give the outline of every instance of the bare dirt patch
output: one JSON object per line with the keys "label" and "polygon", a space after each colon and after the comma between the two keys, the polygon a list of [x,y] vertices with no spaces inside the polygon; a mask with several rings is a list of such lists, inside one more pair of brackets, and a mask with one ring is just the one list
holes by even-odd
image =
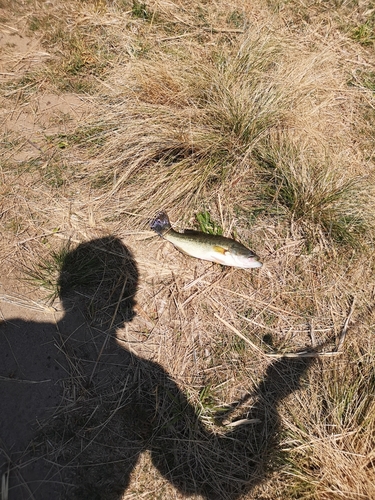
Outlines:
{"label": "bare dirt patch", "polygon": [[88,112],[90,107],[87,101],[75,94],[67,93],[54,94],[44,88],[43,79],[38,79],[28,76],[43,70],[46,62],[51,58],[51,54],[43,49],[40,36],[28,36],[23,33],[26,29],[24,21],[12,17],[6,23],[0,24],[0,76],[3,86],[3,90],[0,100],[1,107],[0,120],[3,136],[10,137],[18,143],[18,148],[13,148],[12,154],[6,155],[5,159],[21,162],[37,156],[46,144],[46,137],[59,133],[66,133],[77,126]]}
{"label": "bare dirt patch", "polygon": [[22,34],[23,29],[11,25],[0,23],[0,81],[9,81],[16,78],[20,78],[26,73],[34,69],[50,57],[50,54],[41,48],[40,39]]}
{"label": "bare dirt patch", "polygon": [[18,147],[12,150],[12,154],[8,154],[6,159],[18,162],[24,162],[39,156],[48,146],[47,138],[56,134],[66,134],[84,120],[84,116],[88,113],[89,106],[83,99],[73,94],[63,94],[59,95],[51,94],[38,94],[29,97],[20,107],[17,99],[5,101],[0,117],[5,135],[12,138],[18,142]]}

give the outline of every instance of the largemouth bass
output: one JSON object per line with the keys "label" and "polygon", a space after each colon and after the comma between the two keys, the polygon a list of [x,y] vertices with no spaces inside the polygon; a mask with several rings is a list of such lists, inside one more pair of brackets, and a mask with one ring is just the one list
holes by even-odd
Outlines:
{"label": "largemouth bass", "polygon": [[243,268],[258,268],[262,266],[257,255],[240,243],[232,239],[217,235],[213,235],[193,230],[186,230],[181,233],[174,230],[171,225],[168,216],[165,212],[160,212],[151,223],[150,226],[157,234],[171,243],[184,254],[197,258],[228,266]]}

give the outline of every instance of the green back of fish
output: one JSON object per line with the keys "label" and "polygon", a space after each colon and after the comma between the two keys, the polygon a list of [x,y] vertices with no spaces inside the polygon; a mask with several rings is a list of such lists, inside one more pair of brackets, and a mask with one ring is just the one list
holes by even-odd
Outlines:
{"label": "green back of fish", "polygon": [[255,255],[253,252],[240,243],[232,239],[222,236],[209,234],[193,230],[186,230],[182,233],[177,232],[172,229],[162,236],[166,239],[188,253],[188,248],[194,247],[195,248],[201,247],[203,252],[204,250],[208,251],[217,248],[223,248],[234,253],[248,256]]}

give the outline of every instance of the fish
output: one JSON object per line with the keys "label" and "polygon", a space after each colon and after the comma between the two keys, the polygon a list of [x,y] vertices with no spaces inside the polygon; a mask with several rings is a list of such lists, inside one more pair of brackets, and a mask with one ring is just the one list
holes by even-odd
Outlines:
{"label": "fish", "polygon": [[181,252],[189,256],[223,265],[245,269],[252,268],[260,268],[263,264],[259,261],[259,257],[252,251],[240,243],[230,238],[219,235],[214,235],[190,229],[186,229],[182,232],[175,231],[172,227],[167,213],[163,211],[157,214],[150,224],[150,228],[160,236],[174,245]]}

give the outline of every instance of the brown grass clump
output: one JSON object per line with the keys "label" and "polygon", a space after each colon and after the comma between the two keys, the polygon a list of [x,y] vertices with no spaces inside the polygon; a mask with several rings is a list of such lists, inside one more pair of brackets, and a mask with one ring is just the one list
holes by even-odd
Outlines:
{"label": "brown grass clump", "polygon": [[[86,499],[183,498],[214,500],[298,498],[327,499],[374,497],[374,350],[372,340],[374,300],[374,82],[370,11],[343,3],[328,11],[321,2],[311,7],[299,2],[238,2],[90,1],[36,2],[0,2],[0,80],[2,131],[0,149],[1,284],[0,293],[2,324],[9,340],[32,325],[46,331],[58,350],[64,373],[56,386],[64,388],[61,403],[51,418],[39,419],[34,440],[16,454],[2,444],[0,459],[4,498],[13,494],[17,485],[39,496],[28,466],[36,460],[49,468],[40,488],[59,484],[61,497]],[[224,268],[183,255],[148,229],[149,219],[159,209],[166,209],[176,230],[192,228],[236,238],[259,254],[264,265],[259,271]],[[26,355],[39,351],[25,336]],[[0,384],[10,382],[11,375],[1,373]]]}
{"label": "brown grass clump", "polygon": [[295,227],[301,230],[309,245],[317,241],[326,242],[333,242],[361,247],[364,243],[363,237],[373,226],[373,214],[367,210],[373,196],[373,190],[368,185],[368,175],[350,175],[344,174],[343,169],[346,159],[330,157],[317,159],[316,151],[309,151],[307,147],[290,144],[284,139],[275,139],[260,152],[260,166],[268,185],[265,192],[266,200],[272,202],[280,212],[286,211]]}
{"label": "brown grass clump", "polygon": [[[320,388],[319,395],[308,388],[300,396],[301,406],[298,410],[288,407],[290,413],[286,418],[286,447],[292,451],[289,473],[296,479],[297,483],[289,493],[291,497],[297,495],[304,498],[337,498],[341,495],[347,498],[371,498],[374,492],[373,453],[374,440],[373,397],[374,369],[372,356],[363,355],[357,365],[348,357],[326,367],[321,366],[312,374],[313,384]],[[299,456],[297,468],[293,456]],[[301,412],[301,408],[308,410]],[[326,373],[330,374],[329,380]]]}
{"label": "brown grass clump", "polygon": [[[182,60],[177,70],[168,67],[168,59],[156,64],[145,63],[135,65],[130,90],[138,98],[136,106],[127,100],[116,112],[119,120],[115,137],[107,143],[104,162],[100,159],[100,166],[119,173],[111,195],[126,188],[127,183],[137,183],[138,188],[134,199],[128,196],[124,210],[132,212],[157,209],[159,205],[177,207],[182,200],[185,208],[187,202],[199,207],[200,199],[209,197],[211,192],[223,192],[223,186],[231,186],[234,179],[245,183],[260,182],[253,176],[254,148],[269,137],[272,132],[281,128],[295,130],[301,120],[310,118],[313,97],[315,110],[318,102],[321,107],[330,106],[331,90],[324,92],[324,85],[332,85],[330,73],[325,79],[322,74],[332,62],[329,58],[318,59],[302,46],[292,45],[283,32],[278,34],[264,28],[257,28],[247,33],[236,49],[230,48],[219,51],[210,65],[188,64]],[[323,123],[322,119],[316,128],[310,124],[308,133],[314,137]],[[166,192],[162,185],[167,185],[170,192]],[[127,123],[123,129],[120,123]],[[142,132],[146,127],[147,135]]]}

